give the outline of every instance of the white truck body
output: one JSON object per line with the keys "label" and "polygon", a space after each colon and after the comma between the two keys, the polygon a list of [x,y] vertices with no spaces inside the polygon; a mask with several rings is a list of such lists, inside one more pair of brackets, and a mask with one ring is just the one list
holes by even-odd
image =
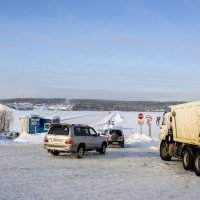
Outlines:
{"label": "white truck body", "polygon": [[200,145],[200,101],[196,101],[198,102],[187,103],[174,106],[171,106],[171,114],[174,119],[173,121],[172,119],[173,135],[173,140],[178,142],[182,142],[184,143]]}
{"label": "white truck body", "polygon": [[159,125],[161,129],[160,134],[160,138],[161,142],[160,147],[160,156],[162,160],[166,161],[170,161],[172,157],[181,158],[182,160],[183,166],[185,170],[194,170],[197,176],[200,176],[200,100],[195,102],[187,103],[171,106],[171,111],[164,114],[164,116],[157,118],[157,125]]}

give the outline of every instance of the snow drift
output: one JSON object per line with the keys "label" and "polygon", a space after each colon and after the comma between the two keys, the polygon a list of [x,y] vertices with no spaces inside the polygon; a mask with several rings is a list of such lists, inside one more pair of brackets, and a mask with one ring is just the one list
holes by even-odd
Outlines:
{"label": "snow drift", "polygon": [[151,138],[145,135],[142,135],[138,133],[136,134],[131,134],[125,141],[126,146],[129,147],[149,147],[154,148],[158,147],[159,143],[159,139]]}
{"label": "snow drift", "polygon": [[[158,139],[154,139],[147,137],[149,136],[138,134],[133,134],[128,138],[127,138],[125,142],[127,148],[128,147],[147,147],[154,148],[158,147],[159,141]],[[14,142],[21,143],[26,143],[41,144],[43,143],[45,135],[45,133],[39,134],[32,134],[22,133],[19,137],[14,140]]]}
{"label": "snow drift", "polygon": [[42,144],[44,140],[45,134],[47,133],[34,134],[22,133],[19,137],[14,140],[15,142],[24,143],[29,143],[38,144]]}

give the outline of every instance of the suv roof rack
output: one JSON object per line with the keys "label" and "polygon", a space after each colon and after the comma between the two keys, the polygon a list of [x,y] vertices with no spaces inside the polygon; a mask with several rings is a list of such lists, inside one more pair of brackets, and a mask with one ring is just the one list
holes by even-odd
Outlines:
{"label": "suv roof rack", "polygon": [[55,125],[61,125],[59,126],[65,125],[69,125],[71,124],[63,123],[51,123],[50,126],[51,127]]}
{"label": "suv roof rack", "polygon": [[85,126],[89,127],[89,125],[83,124],[72,124],[72,126]]}

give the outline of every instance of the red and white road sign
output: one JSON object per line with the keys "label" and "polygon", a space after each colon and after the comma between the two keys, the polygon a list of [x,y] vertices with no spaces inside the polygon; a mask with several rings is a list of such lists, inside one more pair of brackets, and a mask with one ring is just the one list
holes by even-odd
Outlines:
{"label": "red and white road sign", "polygon": [[139,113],[138,115],[138,119],[142,120],[143,118],[143,113]]}
{"label": "red and white road sign", "polygon": [[138,124],[139,126],[143,126],[144,124],[144,122],[141,118],[139,121],[138,119]]}
{"label": "red and white road sign", "polygon": [[152,123],[152,121],[147,121],[146,123],[149,127]]}
{"label": "red and white road sign", "polygon": [[147,121],[152,121],[153,117],[151,115],[147,115],[146,118]]}
{"label": "red and white road sign", "polygon": [[151,115],[147,115],[146,118],[147,121],[146,122],[147,125],[150,126],[151,126],[153,118]]}

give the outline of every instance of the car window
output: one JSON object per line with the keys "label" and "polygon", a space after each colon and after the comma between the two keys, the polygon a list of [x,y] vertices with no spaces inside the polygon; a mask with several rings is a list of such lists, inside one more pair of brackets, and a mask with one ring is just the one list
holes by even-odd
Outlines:
{"label": "car window", "polygon": [[116,130],[116,132],[118,136],[122,136],[122,131],[120,130]]}
{"label": "car window", "polygon": [[91,128],[88,130],[90,130],[90,134],[93,136],[97,136],[97,134],[95,130]]}
{"label": "car window", "polygon": [[74,135],[77,136],[82,136],[81,129],[80,127],[75,127],[74,130]]}
{"label": "car window", "polygon": [[53,135],[69,135],[69,127],[67,126],[52,126],[49,130],[48,134]]}
{"label": "car window", "polygon": [[122,136],[122,131],[120,130],[110,130],[110,134],[112,135],[113,134],[117,134],[118,136]]}
{"label": "car window", "polygon": [[90,136],[89,128],[85,127],[82,127],[81,130],[82,136]]}

